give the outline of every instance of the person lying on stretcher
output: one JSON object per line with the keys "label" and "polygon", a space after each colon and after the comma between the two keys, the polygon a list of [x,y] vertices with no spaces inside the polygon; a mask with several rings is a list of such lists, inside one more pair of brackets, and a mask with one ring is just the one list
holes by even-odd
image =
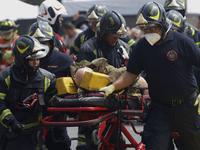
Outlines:
{"label": "person lying on stretcher", "polygon": [[[86,71],[89,72],[94,72],[91,68],[87,67],[85,67],[80,69],[76,72],[75,77],[75,82],[78,87],[80,87],[81,83],[81,81],[82,81]],[[148,85],[146,81],[143,77],[140,76],[138,80],[133,86],[142,87],[148,87]],[[148,90],[145,90],[143,94],[146,95],[150,94],[149,93]],[[136,93],[140,93],[140,90],[138,89],[134,92]],[[137,95],[133,93],[132,96],[133,96]]]}

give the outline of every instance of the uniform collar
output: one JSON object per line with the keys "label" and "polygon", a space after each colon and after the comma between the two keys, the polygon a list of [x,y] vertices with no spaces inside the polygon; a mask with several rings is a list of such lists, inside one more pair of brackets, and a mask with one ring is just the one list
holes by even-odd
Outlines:
{"label": "uniform collar", "polygon": [[110,49],[115,47],[118,43],[118,40],[117,42],[114,46],[112,45],[107,41],[103,38],[101,38],[102,45],[104,45],[108,48],[110,48]]}
{"label": "uniform collar", "polygon": [[165,39],[161,44],[161,45],[169,41],[171,41],[175,38],[173,38],[173,33],[171,33],[175,31],[171,31],[169,30]]}
{"label": "uniform collar", "polygon": [[[19,82],[27,84],[25,83],[27,83],[27,79],[26,79],[28,76],[28,82],[34,82],[38,80],[41,80],[42,79],[41,76],[39,69],[38,69],[36,73],[32,74],[31,75],[26,73],[27,72],[23,72],[20,68],[16,67],[14,66],[16,65],[13,65],[12,70],[12,75],[14,79],[15,80]],[[37,79],[36,77],[37,75]]]}

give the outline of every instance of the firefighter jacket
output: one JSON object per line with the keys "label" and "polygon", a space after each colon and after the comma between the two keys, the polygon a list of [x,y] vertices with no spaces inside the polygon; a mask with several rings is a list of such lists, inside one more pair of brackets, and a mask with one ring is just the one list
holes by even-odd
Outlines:
{"label": "firefighter jacket", "polygon": [[[72,54],[77,55],[80,48],[83,43],[88,40],[95,36],[95,33],[90,29],[92,28],[88,28],[88,29],[80,33],[73,43],[71,47],[70,48],[70,54],[74,53]],[[124,38],[119,38],[123,41],[128,44],[131,48],[132,49],[133,49],[136,43],[135,41],[128,36]]]}
{"label": "firefighter jacket", "polygon": [[185,22],[185,25],[184,34],[188,36],[193,39],[193,40],[199,48],[200,46],[200,31],[198,29],[187,22]]}
{"label": "firefighter jacket", "polygon": [[131,49],[129,45],[122,41],[123,40],[118,39],[118,41],[115,46],[110,45],[107,41],[102,38],[103,39],[99,39],[98,37],[93,37],[84,43],[81,47],[78,54],[78,62],[86,62],[91,63],[91,61],[97,58],[103,57],[107,59],[108,60],[108,64],[114,66],[115,68],[119,68],[120,67],[125,66],[125,57],[127,57],[126,54],[128,55]]}
{"label": "firefighter jacket", "polygon": [[84,42],[95,36],[95,34],[91,29],[90,27],[85,30],[86,31],[81,32],[75,40],[70,48],[70,54],[74,53],[72,54],[77,55],[79,50],[79,49]]}
{"label": "firefighter jacket", "polygon": [[71,57],[69,57],[69,55],[62,53],[54,49],[52,52],[52,53],[48,58],[48,56],[41,59],[40,66],[42,68],[56,75],[56,78],[70,76],[70,66],[72,62],[73,64],[73,61]]}
{"label": "firefighter jacket", "polygon": [[[25,133],[31,131],[37,131],[41,121],[42,117],[42,105],[47,105],[51,101],[51,97],[55,94],[56,90],[55,89],[55,75],[43,69],[39,68],[36,74],[33,76],[26,75],[26,78],[22,78],[24,76],[19,69],[12,65],[3,70],[0,74],[0,131],[5,134],[10,133],[8,125],[15,119],[21,123],[25,125],[24,130]],[[34,92],[37,96],[37,101],[33,101],[32,99],[26,100],[29,96],[34,94]],[[28,102],[29,104],[25,103]]]}
{"label": "firefighter jacket", "polygon": [[2,38],[0,38],[0,71],[1,71],[12,64],[13,62],[14,57],[12,55],[12,60],[11,64],[8,64],[6,59],[3,59],[2,57],[5,51],[7,50],[12,51],[12,46],[17,38],[20,36],[18,35],[16,35],[16,36],[13,41],[12,41],[10,46],[7,45],[6,41]]}
{"label": "firefighter jacket", "polygon": [[136,41],[135,41],[131,38],[128,36],[124,37],[126,38],[120,38],[121,40],[128,44],[131,48],[131,50],[133,50],[136,44]]}

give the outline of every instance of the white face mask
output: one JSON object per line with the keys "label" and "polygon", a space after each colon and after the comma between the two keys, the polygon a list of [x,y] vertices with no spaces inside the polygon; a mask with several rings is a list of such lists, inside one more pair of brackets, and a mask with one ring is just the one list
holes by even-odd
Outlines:
{"label": "white face mask", "polygon": [[144,35],[146,39],[152,46],[157,42],[160,40],[161,36],[157,33],[149,33]]}

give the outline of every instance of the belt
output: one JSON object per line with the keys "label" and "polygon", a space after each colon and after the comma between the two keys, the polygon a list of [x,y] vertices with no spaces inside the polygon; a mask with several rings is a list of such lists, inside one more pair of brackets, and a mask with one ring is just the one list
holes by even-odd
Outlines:
{"label": "belt", "polygon": [[171,100],[169,101],[155,101],[157,102],[164,105],[173,106],[177,106],[181,104],[189,101],[195,98],[196,96],[197,98],[197,92],[196,91],[190,94],[184,98]]}

